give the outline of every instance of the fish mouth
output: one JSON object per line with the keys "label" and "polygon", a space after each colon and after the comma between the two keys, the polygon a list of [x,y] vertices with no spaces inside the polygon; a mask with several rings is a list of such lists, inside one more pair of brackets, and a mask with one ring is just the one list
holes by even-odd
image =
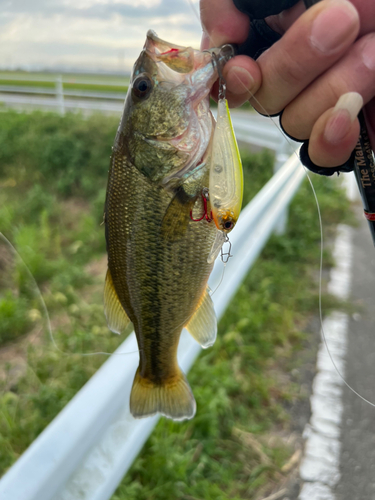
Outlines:
{"label": "fish mouth", "polygon": [[163,63],[175,72],[183,74],[189,73],[198,69],[211,62],[212,55],[208,52],[202,52],[191,47],[186,47],[171,43],[161,39],[157,35],[153,30],[148,30],[144,49],[149,57],[150,57],[157,63]]}
{"label": "fish mouth", "polygon": [[147,36],[144,49],[148,50],[152,50],[152,46],[156,49],[158,53],[163,54],[172,51],[182,51],[186,50],[186,47],[171,43],[161,39],[156,33],[156,32],[150,29],[147,33],[146,37]]}
{"label": "fish mouth", "polygon": [[143,50],[134,67],[133,76],[145,72],[150,75],[156,85],[170,85],[171,89],[181,86],[186,87],[186,94],[184,104],[189,110],[189,121],[187,126],[172,138],[167,132],[160,136],[147,138],[155,142],[167,142],[187,158],[186,164],[177,172],[170,173],[163,181],[164,187],[171,187],[177,184],[200,164],[210,143],[214,126],[212,115],[209,109],[209,103],[208,96],[211,88],[218,75],[218,71],[213,59],[212,52],[196,50],[191,47],[186,47],[168,42],[158,37],[154,30],[148,30]]}

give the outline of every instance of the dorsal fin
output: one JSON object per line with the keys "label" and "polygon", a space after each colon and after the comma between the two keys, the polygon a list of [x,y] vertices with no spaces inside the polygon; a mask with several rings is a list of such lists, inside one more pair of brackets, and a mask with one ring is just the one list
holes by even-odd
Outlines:
{"label": "dorsal fin", "polygon": [[207,348],[213,345],[216,339],[217,331],[217,321],[213,303],[209,292],[209,288],[207,287],[195,312],[186,327],[186,328],[193,337],[203,348]]}
{"label": "dorsal fin", "polygon": [[122,306],[120,302],[114,286],[111,274],[109,268],[106,275],[104,291],[104,311],[107,321],[108,327],[112,332],[120,334],[124,332],[130,321]]}

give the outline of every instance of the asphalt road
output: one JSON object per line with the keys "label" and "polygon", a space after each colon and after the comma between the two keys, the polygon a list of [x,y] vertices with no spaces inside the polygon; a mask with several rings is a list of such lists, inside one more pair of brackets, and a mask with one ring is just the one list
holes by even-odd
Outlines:
{"label": "asphalt road", "polygon": [[[375,251],[365,219],[361,217],[359,227],[354,230],[352,243],[353,247],[352,280],[351,302],[355,308],[355,313],[351,315],[349,325],[345,377],[348,382],[356,391],[375,404]],[[349,389],[344,386],[342,401],[343,405],[340,466],[341,478],[336,490],[336,500],[375,500],[375,408],[362,400]]]}

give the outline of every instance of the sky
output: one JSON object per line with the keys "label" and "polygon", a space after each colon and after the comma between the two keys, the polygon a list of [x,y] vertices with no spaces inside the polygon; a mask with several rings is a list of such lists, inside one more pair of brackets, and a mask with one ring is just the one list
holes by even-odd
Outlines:
{"label": "sky", "polygon": [[161,38],[174,43],[199,48],[201,30],[200,23],[197,17],[199,8],[197,0],[0,0],[0,69],[52,70],[58,69],[88,72],[104,71],[109,72],[130,72],[133,64],[142,49],[148,29],[153,29]]}

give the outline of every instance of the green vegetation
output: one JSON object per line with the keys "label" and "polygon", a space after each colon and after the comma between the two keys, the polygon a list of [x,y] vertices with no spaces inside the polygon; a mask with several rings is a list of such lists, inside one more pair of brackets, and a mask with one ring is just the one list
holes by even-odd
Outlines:
{"label": "green vegetation", "polygon": [[44,73],[12,72],[0,71],[0,85],[13,86],[43,88],[54,89],[56,84],[56,79],[61,76],[64,90],[85,90],[95,92],[121,92],[126,93],[129,82],[129,76],[99,75],[79,75]]}
{"label": "green vegetation", "polygon": [[[127,91],[128,87],[123,85],[115,85],[80,83],[69,83],[65,82],[63,85],[64,90],[82,90],[95,92],[122,92],[125,94]],[[18,80],[10,80],[2,79],[0,81],[0,85],[11,86],[29,87],[42,88],[50,88],[54,89],[56,85],[55,82],[47,81]]]}
{"label": "green vegetation", "polygon": [[[110,151],[118,120],[95,114],[88,119],[69,114],[64,117],[45,113],[20,114],[4,111],[0,125],[0,231],[12,242],[31,272],[47,303],[55,340],[63,355],[51,343],[38,290],[21,260],[15,257],[6,243],[0,239],[0,473],[8,468],[85,383],[105,360],[105,356],[82,357],[80,353],[104,351],[111,352],[124,340],[108,332],[102,310],[102,292],[106,262],[103,230],[100,226]],[[292,203],[287,234],[278,237],[274,236],[241,287],[220,324],[218,339],[213,347],[203,352],[188,376],[197,401],[197,415],[191,422],[177,423],[162,419],[113,497],[114,500],[225,499],[254,498],[261,493],[266,493],[284,477],[281,470],[294,451],[282,437],[292,426],[287,408],[302,397],[299,388],[289,375],[309,337],[305,327],[312,315],[317,312],[317,274],[320,246],[317,212],[310,188],[306,182]],[[332,232],[336,224],[350,217],[343,193],[335,180],[314,177],[327,231]],[[272,174],[272,154],[265,153],[244,155],[246,204]],[[12,366],[21,353],[24,362],[15,373]],[[324,262],[329,263],[331,258],[327,250]]]}
{"label": "green vegetation", "polygon": [[0,345],[9,340],[13,340],[16,337],[25,333],[30,326],[30,319],[27,315],[27,300],[22,297],[16,297],[8,290],[0,299]]}
{"label": "green vegetation", "polygon": [[0,70],[0,81],[4,79],[31,80],[39,79],[47,81],[52,80],[61,75],[64,81],[73,82],[92,82],[94,83],[98,81],[112,83],[120,85],[129,81],[129,75],[121,74],[115,75],[117,74],[97,73],[99,74],[91,73],[65,73],[57,72],[59,73],[32,71],[20,71]]}
{"label": "green vegetation", "polygon": [[44,80],[36,81],[31,80],[5,79],[1,79],[0,81],[0,85],[11,86],[30,87],[55,88],[55,82],[51,81],[42,81]]}

